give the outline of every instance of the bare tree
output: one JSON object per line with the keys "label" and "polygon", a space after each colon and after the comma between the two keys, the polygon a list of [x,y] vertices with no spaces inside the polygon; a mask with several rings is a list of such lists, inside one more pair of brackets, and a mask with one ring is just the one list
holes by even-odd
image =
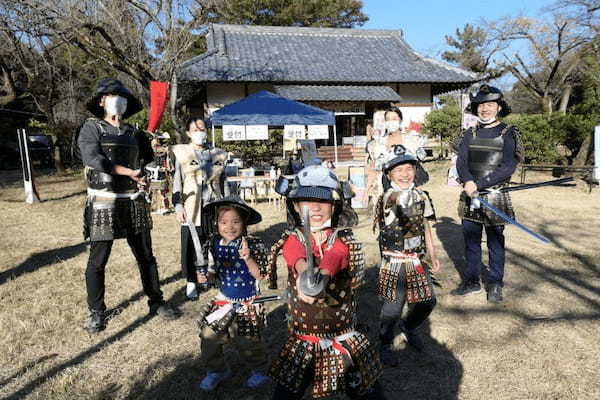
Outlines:
{"label": "bare tree", "polygon": [[503,53],[505,61],[504,66],[540,103],[544,111],[550,113],[557,109],[564,113],[572,91],[573,81],[581,60],[579,52],[591,39],[589,32],[577,25],[570,19],[565,18],[555,14],[553,20],[550,24],[525,17],[509,18],[494,22],[487,22],[486,27],[493,40],[500,42],[507,42],[526,41],[531,57],[526,57],[517,52],[511,55]]}

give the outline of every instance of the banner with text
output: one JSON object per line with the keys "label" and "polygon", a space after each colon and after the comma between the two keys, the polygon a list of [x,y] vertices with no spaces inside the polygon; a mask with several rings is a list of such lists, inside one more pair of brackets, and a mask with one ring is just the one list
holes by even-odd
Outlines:
{"label": "banner with text", "polygon": [[268,125],[246,125],[246,140],[268,140],[269,137],[268,132]]}
{"label": "banner with text", "polygon": [[284,128],[284,138],[287,139],[305,139],[305,126],[303,125],[285,125]]}
{"label": "banner with text", "polygon": [[246,139],[246,131],[244,125],[222,125],[223,135],[223,141],[227,141],[244,140]]}
{"label": "banner with text", "polygon": [[308,128],[308,139],[318,140],[321,139],[328,139],[329,137],[329,126],[327,125],[309,125]]}

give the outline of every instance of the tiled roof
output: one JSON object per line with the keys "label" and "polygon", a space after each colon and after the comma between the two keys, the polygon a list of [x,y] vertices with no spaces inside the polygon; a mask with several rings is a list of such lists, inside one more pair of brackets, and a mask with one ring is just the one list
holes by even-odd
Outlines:
{"label": "tiled roof", "polygon": [[427,83],[465,86],[478,80],[476,74],[418,54],[405,42],[401,30],[373,30],[328,28],[279,27],[211,24],[207,36],[208,52],[182,63],[178,77],[182,81],[226,81],[292,83],[321,83],[326,84],[347,83]]}
{"label": "tiled roof", "polygon": [[387,86],[344,86],[312,85],[284,85],[275,87],[276,92],[284,97],[295,100],[314,101],[364,101],[397,102],[401,101],[401,97],[391,88]]}

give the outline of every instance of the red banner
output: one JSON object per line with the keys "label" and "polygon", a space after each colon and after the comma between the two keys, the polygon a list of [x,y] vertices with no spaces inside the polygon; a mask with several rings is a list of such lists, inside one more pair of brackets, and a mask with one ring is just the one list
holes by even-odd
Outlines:
{"label": "red banner", "polygon": [[169,83],[165,82],[151,81],[150,84],[150,114],[149,114],[147,131],[154,132],[160,125],[166,104],[169,90]]}

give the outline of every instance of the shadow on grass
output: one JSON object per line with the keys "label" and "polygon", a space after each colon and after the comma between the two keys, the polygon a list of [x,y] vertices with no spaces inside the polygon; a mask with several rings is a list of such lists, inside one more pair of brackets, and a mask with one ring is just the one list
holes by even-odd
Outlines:
{"label": "shadow on grass", "polygon": [[443,216],[433,226],[437,236],[450,259],[454,267],[463,281],[466,265],[464,250],[464,242],[462,230],[462,225],[459,223],[455,223],[453,218]]}
{"label": "shadow on grass", "polygon": [[[82,363],[111,344],[117,342],[149,321],[155,316],[147,314],[137,319],[133,323],[78,354],[72,358],[62,363],[51,368],[47,372],[26,384],[20,389],[6,398],[8,399],[20,399],[29,395],[48,380],[56,376],[67,369]],[[128,299],[118,305],[109,312],[115,313],[115,309],[121,311],[143,296],[144,292],[137,292]],[[172,282],[181,279],[182,274],[180,272],[160,281],[161,286]],[[176,295],[169,299],[171,306],[178,307],[183,303],[183,296]]]}
{"label": "shadow on grass", "polygon": [[47,202],[58,201],[67,199],[83,195],[87,193],[85,189],[80,191],[74,192],[72,193],[57,197],[47,198],[41,200],[41,202],[45,203]]}
{"label": "shadow on grass", "polygon": [[45,267],[50,266],[77,256],[86,250],[86,243],[84,242],[78,244],[35,253],[29,257],[19,265],[6,271],[0,272],[0,285],[11,279],[15,279],[25,274],[30,273]]}
{"label": "shadow on grass", "polygon": [[29,362],[16,372],[12,375],[0,381],[0,387],[4,386],[12,380],[27,372],[27,371],[33,367],[50,359],[52,359],[58,356],[57,352],[52,354],[49,354],[41,357],[34,361]]}

